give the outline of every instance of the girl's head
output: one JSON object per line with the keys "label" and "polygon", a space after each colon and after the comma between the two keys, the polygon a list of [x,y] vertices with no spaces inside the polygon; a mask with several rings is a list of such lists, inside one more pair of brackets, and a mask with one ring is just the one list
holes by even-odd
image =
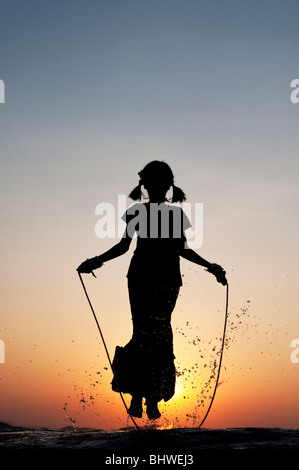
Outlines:
{"label": "girl's head", "polygon": [[165,200],[166,192],[172,187],[173,191],[172,202],[183,202],[187,198],[181,189],[174,185],[174,176],[169,165],[162,161],[153,161],[149,163],[138,173],[140,178],[138,186],[135,187],[129,195],[130,198],[134,200],[140,200],[143,194],[141,189],[143,185],[147,191],[150,199],[160,202]]}

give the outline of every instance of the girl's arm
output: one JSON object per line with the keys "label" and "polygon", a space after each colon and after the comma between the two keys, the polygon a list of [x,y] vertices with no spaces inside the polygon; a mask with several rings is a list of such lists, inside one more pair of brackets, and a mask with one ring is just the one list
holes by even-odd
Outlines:
{"label": "girl's arm", "polygon": [[209,269],[211,268],[212,264],[203,258],[188,246],[187,240],[184,230],[182,233],[182,239],[181,237],[182,244],[179,251],[180,256],[181,256],[189,261]]}
{"label": "girl's arm", "polygon": [[186,249],[185,247],[181,250],[180,251],[180,256],[181,256],[189,261],[190,261],[197,264],[207,268],[209,268],[213,265],[212,264],[203,258],[195,252],[195,251],[188,247]]}
{"label": "girl's arm", "polygon": [[227,284],[226,276],[225,275],[226,273],[223,268],[219,265],[215,263],[211,263],[206,260],[199,255],[193,250],[188,247],[185,237],[183,248],[179,252],[182,257],[190,261],[206,268],[208,272],[212,273],[216,277],[217,281],[223,285]]}
{"label": "girl's arm", "polygon": [[127,235],[127,229],[121,239],[121,240],[110,249],[102,254],[93,258],[88,259],[81,264],[77,269],[78,272],[83,273],[90,273],[94,270],[102,266],[105,262],[120,256],[127,252],[129,248],[132,238]]}

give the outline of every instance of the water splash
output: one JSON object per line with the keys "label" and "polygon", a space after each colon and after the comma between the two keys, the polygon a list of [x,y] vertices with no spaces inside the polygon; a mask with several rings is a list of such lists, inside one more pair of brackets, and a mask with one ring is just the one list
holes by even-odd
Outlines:
{"label": "water splash", "polygon": [[[179,339],[179,345],[176,349],[176,374],[180,389],[179,411],[176,417],[176,396],[167,403],[163,403],[162,417],[154,423],[144,418],[139,424],[148,429],[156,428],[165,429],[186,427],[197,427],[201,421],[206,409],[209,405],[213,394],[217,375],[222,343],[222,335],[206,339],[206,335],[201,335],[200,327],[187,320],[184,324],[173,328],[174,335]],[[110,427],[110,420],[106,419],[107,411],[105,407],[111,410],[118,406],[118,397],[114,394],[107,396],[101,385],[107,384],[107,374],[111,372],[103,363],[100,369],[98,361],[85,370],[85,379],[80,386],[74,385],[73,392],[83,412],[93,407],[94,409],[90,417],[91,420],[101,417],[101,425],[105,423]],[[222,375],[218,387],[225,385],[229,379],[224,373],[226,369],[225,362],[225,354],[241,336],[247,334],[249,328],[248,324],[250,301],[248,300],[246,306],[241,308],[235,313],[228,312],[228,318]],[[75,430],[75,420],[68,415],[65,406],[64,411]],[[123,423],[125,416],[125,411],[119,415],[119,422]],[[128,415],[127,417],[127,429],[131,424]],[[188,361],[184,356],[188,350]],[[224,313],[219,309],[220,316]]]}
{"label": "water splash", "polygon": [[76,422],[76,420],[70,417],[68,413],[66,408],[67,404],[66,402],[63,408],[63,410],[67,418],[71,423],[73,427],[74,432],[77,432],[77,429],[75,424]]}
{"label": "water splash", "polygon": [[[191,325],[190,321],[186,321],[184,326],[175,328],[175,333],[180,336],[181,341],[181,349],[188,350],[188,354],[196,358],[192,364],[188,366],[183,358],[184,352],[182,354],[182,365],[177,359],[176,366],[176,375],[181,381],[184,390],[183,399],[190,403],[190,409],[185,413],[187,425],[190,426],[190,420],[193,427],[198,426],[205,409],[210,403],[214,392],[215,382],[217,377],[220,357],[222,350],[222,336],[207,340],[196,334],[200,327],[195,327]],[[234,316],[229,311],[228,315],[227,330],[224,345],[224,354],[228,351],[239,337],[247,334],[249,327],[247,319],[250,317],[249,313],[250,301],[248,299],[246,307],[242,307]],[[228,377],[226,377],[217,384],[218,388],[228,382]],[[222,365],[223,372],[227,368]]]}

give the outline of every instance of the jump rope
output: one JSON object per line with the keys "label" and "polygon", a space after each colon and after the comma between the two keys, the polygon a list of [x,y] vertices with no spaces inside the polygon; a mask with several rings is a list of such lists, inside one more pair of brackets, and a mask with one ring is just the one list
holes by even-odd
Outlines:
{"label": "jump rope", "polygon": [[[226,282],[226,296],[225,317],[223,333],[219,364],[218,369],[217,376],[211,401],[209,406],[204,417],[201,422],[198,428],[201,428],[207,417],[211,409],[216,393],[217,387],[218,387],[224,348],[227,323],[228,311],[228,302],[229,286]],[[96,315],[88,294],[80,272],[77,271],[85,294],[90,307],[97,326],[101,337],[108,360],[114,378],[117,386],[117,379],[113,369],[111,360],[107,346],[102,332]],[[119,393],[122,401],[126,410],[137,430],[141,430],[140,428],[130,413],[121,391],[117,392]],[[93,272],[92,273],[94,277],[96,277]],[[118,387],[119,390],[121,389]]]}

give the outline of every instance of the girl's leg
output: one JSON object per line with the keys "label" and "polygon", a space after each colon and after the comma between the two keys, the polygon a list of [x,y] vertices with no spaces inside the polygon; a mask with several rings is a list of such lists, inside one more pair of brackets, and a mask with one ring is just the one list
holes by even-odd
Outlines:
{"label": "girl's leg", "polygon": [[138,395],[133,395],[131,401],[130,408],[129,406],[128,412],[131,416],[139,418],[143,417],[142,416],[142,397]]}
{"label": "girl's leg", "polygon": [[158,404],[157,402],[153,400],[153,401],[147,399],[146,404],[146,408],[147,408],[146,412],[148,417],[150,420],[154,420],[160,418],[161,416],[161,414],[158,408]]}
{"label": "girl's leg", "polygon": [[[151,286],[146,286],[138,282],[129,282],[129,294],[133,324],[133,333],[132,342],[135,352],[133,360],[137,367],[135,374],[138,384],[133,393],[132,408],[135,408],[135,396],[142,396],[146,397],[147,414],[150,419],[157,419],[160,415],[157,404],[162,398],[166,401],[170,399],[174,393],[175,379],[175,367],[174,365],[172,329],[170,324],[171,318],[171,314],[175,306],[179,291],[179,287],[171,288],[158,288]],[[138,410],[141,408],[139,399]]]}

